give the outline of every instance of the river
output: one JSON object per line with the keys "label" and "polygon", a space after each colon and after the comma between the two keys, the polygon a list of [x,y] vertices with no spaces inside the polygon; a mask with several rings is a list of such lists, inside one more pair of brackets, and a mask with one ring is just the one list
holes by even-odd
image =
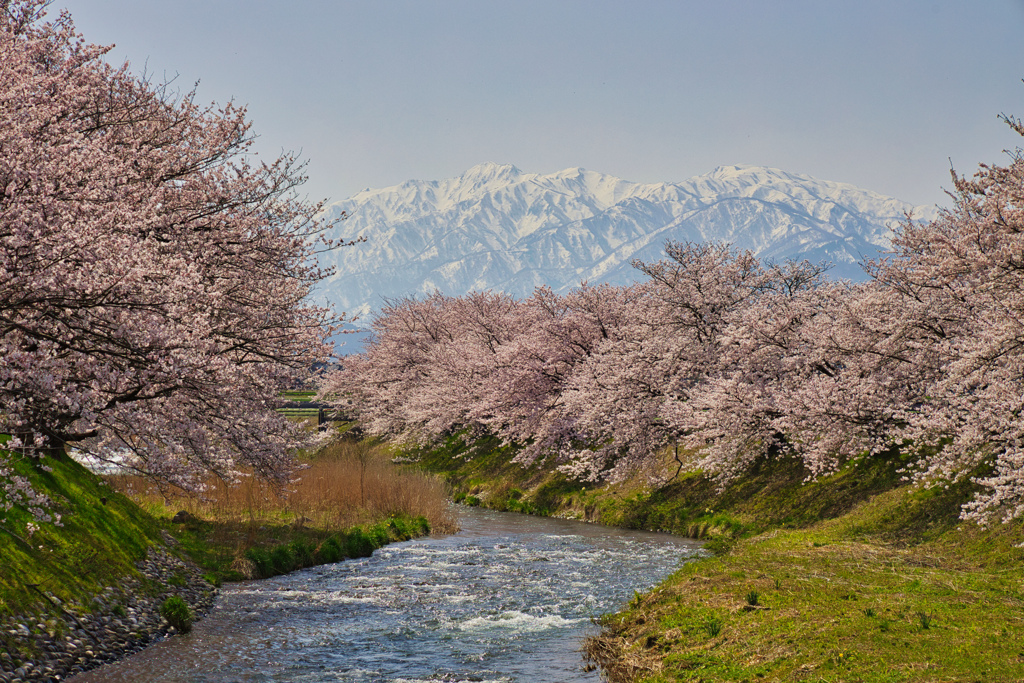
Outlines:
{"label": "river", "polygon": [[367,558],[326,565],[270,579],[225,585],[212,612],[187,635],[168,638],[127,659],[69,679],[75,683],[179,682],[183,683],[458,682],[563,683],[600,680],[597,671],[583,671],[579,648],[584,635],[594,632],[593,618],[622,606],[636,591],[649,589],[698,551],[696,543],[667,535],[610,528],[578,522],[505,513],[473,508],[458,508],[462,530],[457,534],[388,545]]}

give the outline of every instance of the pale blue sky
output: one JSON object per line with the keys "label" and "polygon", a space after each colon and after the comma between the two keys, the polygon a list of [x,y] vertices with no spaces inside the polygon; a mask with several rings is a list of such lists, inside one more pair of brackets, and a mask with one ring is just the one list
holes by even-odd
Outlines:
{"label": "pale blue sky", "polygon": [[363,188],[453,176],[482,161],[512,163],[526,171],[547,173],[575,165],[637,181],[678,181],[731,163],[759,164],[853,184],[915,203],[946,205],[950,160],[960,172],[1006,158],[1000,152],[1021,142],[996,116],[1001,113],[1024,115],[1024,0],[862,0],[580,1],[395,0],[368,2],[293,0],[54,0],[50,12],[67,7],[87,41],[115,45],[109,60],[146,68],[158,78],[176,75],[183,89],[200,79],[200,100],[247,102],[262,154],[297,149],[308,162],[310,197],[340,200]]}

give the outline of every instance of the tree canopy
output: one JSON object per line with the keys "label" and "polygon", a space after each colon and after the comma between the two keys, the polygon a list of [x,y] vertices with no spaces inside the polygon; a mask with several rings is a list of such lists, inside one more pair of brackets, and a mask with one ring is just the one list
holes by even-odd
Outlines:
{"label": "tree canopy", "polygon": [[[43,0],[3,0],[0,7],[0,429],[11,436],[6,457],[38,455],[73,444],[188,487],[210,472],[233,478],[243,468],[270,477],[285,478],[299,433],[273,410],[277,393],[329,356],[326,339],[337,320],[330,310],[309,304],[309,289],[326,275],[315,263],[315,252],[330,246],[316,217],[320,206],[298,196],[303,166],[290,154],[266,163],[250,152],[252,138],[244,107],[197,105],[194,92],[179,92],[103,62],[108,49],[88,44],[77,34],[67,13],[45,21]],[[0,476],[8,505],[31,497],[0,459]]]}

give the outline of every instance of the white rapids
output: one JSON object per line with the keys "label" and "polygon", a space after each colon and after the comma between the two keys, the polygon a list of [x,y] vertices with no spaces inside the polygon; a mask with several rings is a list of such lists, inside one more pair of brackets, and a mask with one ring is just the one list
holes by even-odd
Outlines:
{"label": "white rapids", "polygon": [[461,533],[389,545],[367,558],[318,567],[267,580],[226,585],[213,611],[188,635],[167,639],[128,659],[75,677],[74,683],[158,681],[188,683],[340,682],[391,683],[484,682],[563,683],[600,680],[598,672],[584,670],[579,650],[583,636],[594,631],[593,619],[622,605],[637,590],[648,589],[698,552],[697,544],[672,536],[460,507]]}

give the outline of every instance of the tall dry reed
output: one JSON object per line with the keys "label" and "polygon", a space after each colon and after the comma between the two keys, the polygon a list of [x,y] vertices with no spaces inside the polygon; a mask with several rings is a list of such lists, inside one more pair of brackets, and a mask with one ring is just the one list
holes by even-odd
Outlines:
{"label": "tall dry reed", "polygon": [[236,486],[215,477],[210,478],[202,495],[190,494],[178,489],[160,491],[144,478],[128,475],[113,475],[106,478],[111,486],[151,508],[158,506],[184,510],[198,517],[222,522],[256,524],[290,524],[315,528],[328,532],[345,529],[357,524],[371,523],[395,514],[426,517],[435,532],[448,533],[459,528],[447,502],[448,494],[445,484],[436,476],[396,466],[382,446],[343,438],[306,459],[291,484],[281,488],[255,477],[246,477]]}

